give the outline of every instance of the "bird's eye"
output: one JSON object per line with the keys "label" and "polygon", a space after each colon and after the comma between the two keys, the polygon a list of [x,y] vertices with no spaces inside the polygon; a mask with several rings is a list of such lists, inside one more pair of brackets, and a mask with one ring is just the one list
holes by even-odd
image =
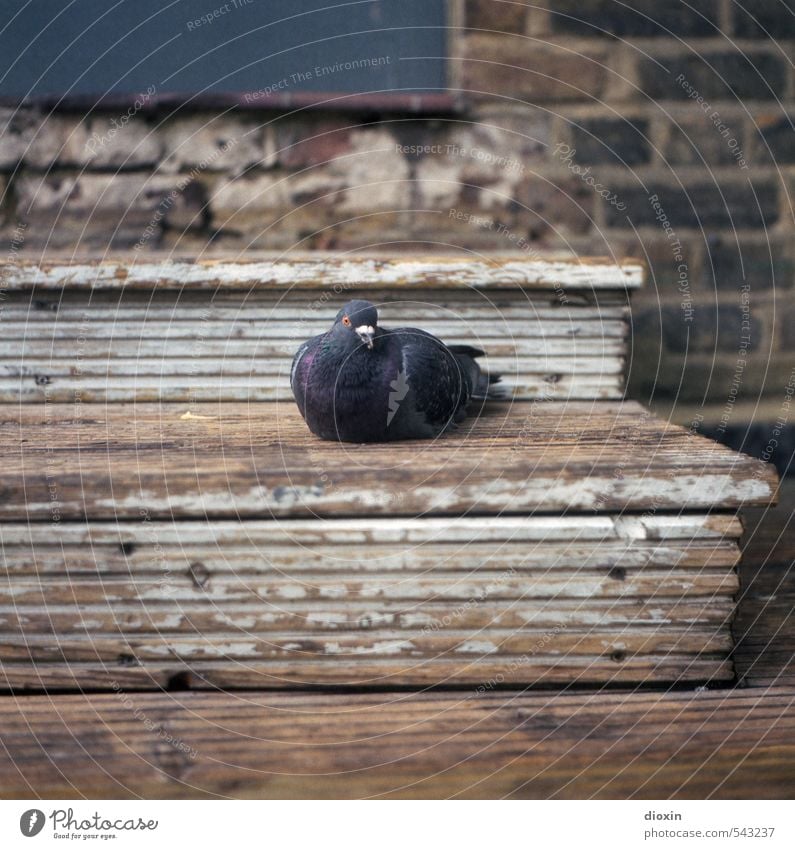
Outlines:
{"label": "bird's eye", "polygon": [[347,315],[342,317],[342,322],[346,327],[350,327],[351,325],[351,321],[350,319]]}

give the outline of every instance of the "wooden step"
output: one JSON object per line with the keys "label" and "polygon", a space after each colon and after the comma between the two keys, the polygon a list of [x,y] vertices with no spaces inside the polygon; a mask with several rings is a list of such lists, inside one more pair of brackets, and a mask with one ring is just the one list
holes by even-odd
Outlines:
{"label": "wooden step", "polygon": [[114,694],[0,699],[0,725],[3,729],[0,763],[5,798],[29,799],[32,787],[41,798],[347,798],[378,797],[726,799],[792,798],[795,793],[795,689],[649,693],[594,693],[584,694],[493,692],[347,695],[271,693],[267,694],[136,693],[120,682]]}
{"label": "wooden step", "polygon": [[419,326],[450,344],[472,344],[486,351],[485,367],[502,374],[505,387],[518,399],[547,398],[613,399],[622,397],[629,317],[628,292],[640,282],[643,270],[636,263],[492,260],[433,258],[424,260],[347,258],[314,256],[294,259],[265,259],[258,261],[139,264],[127,262],[0,263],[0,286],[4,290],[3,339],[0,343],[0,402],[85,401],[122,403],[126,401],[271,401],[292,399],[288,379],[291,360],[301,342],[328,329],[341,305],[352,297],[366,298],[378,305],[382,327]]}
{"label": "wooden step", "polygon": [[84,404],[1,407],[0,434],[4,442],[0,484],[0,518],[43,521],[90,518],[259,517],[488,515],[581,512],[588,516],[620,512],[649,513],[735,509],[744,504],[768,504],[775,497],[776,475],[772,467],[653,417],[636,403],[586,403],[528,402],[490,405],[479,417],[467,420],[456,432],[435,440],[359,446],[324,442],[311,436],[293,404],[94,405]]}
{"label": "wooden step", "polygon": [[109,688],[123,676],[129,687],[150,688],[187,676],[195,687],[479,685],[494,678],[529,685],[575,680],[585,682],[731,679],[731,634],[740,523],[730,514],[651,515],[645,516],[537,516],[474,518],[357,518],[226,521],[133,521],[0,524],[3,575],[0,579],[0,662],[6,686],[14,689]]}

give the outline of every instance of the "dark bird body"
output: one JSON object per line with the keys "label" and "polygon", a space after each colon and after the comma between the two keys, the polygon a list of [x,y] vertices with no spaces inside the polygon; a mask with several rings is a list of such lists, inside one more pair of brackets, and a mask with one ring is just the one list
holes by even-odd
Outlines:
{"label": "dark bird body", "polygon": [[415,328],[386,329],[378,326],[376,308],[367,301],[350,301],[338,314],[330,330],[305,342],[296,353],[291,369],[291,387],[299,409],[312,433],[324,439],[351,442],[375,442],[434,437],[454,426],[463,419],[472,400],[499,396],[489,387],[500,379],[482,372],[476,360],[484,352],[468,346],[447,346],[433,335]]}

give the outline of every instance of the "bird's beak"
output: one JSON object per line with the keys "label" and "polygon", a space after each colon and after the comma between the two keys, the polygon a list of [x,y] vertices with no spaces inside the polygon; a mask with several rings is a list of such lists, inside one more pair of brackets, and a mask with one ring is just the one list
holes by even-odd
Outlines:
{"label": "bird's beak", "polygon": [[359,337],[367,346],[371,351],[373,348],[373,342],[375,331],[372,326],[362,325],[354,329]]}

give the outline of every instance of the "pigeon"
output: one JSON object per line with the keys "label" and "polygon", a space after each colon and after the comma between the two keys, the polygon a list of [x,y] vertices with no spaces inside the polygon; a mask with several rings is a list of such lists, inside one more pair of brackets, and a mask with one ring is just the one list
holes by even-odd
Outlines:
{"label": "pigeon", "polygon": [[324,440],[361,443],[433,438],[453,428],[465,418],[471,401],[503,397],[495,385],[501,376],[482,371],[476,360],[485,354],[479,349],[465,345],[446,345],[436,337],[422,330],[408,327],[389,329],[379,326],[377,308],[366,300],[351,300],[339,311],[330,330],[303,343],[295,354],[291,370],[291,386],[296,403],[311,432]]}

